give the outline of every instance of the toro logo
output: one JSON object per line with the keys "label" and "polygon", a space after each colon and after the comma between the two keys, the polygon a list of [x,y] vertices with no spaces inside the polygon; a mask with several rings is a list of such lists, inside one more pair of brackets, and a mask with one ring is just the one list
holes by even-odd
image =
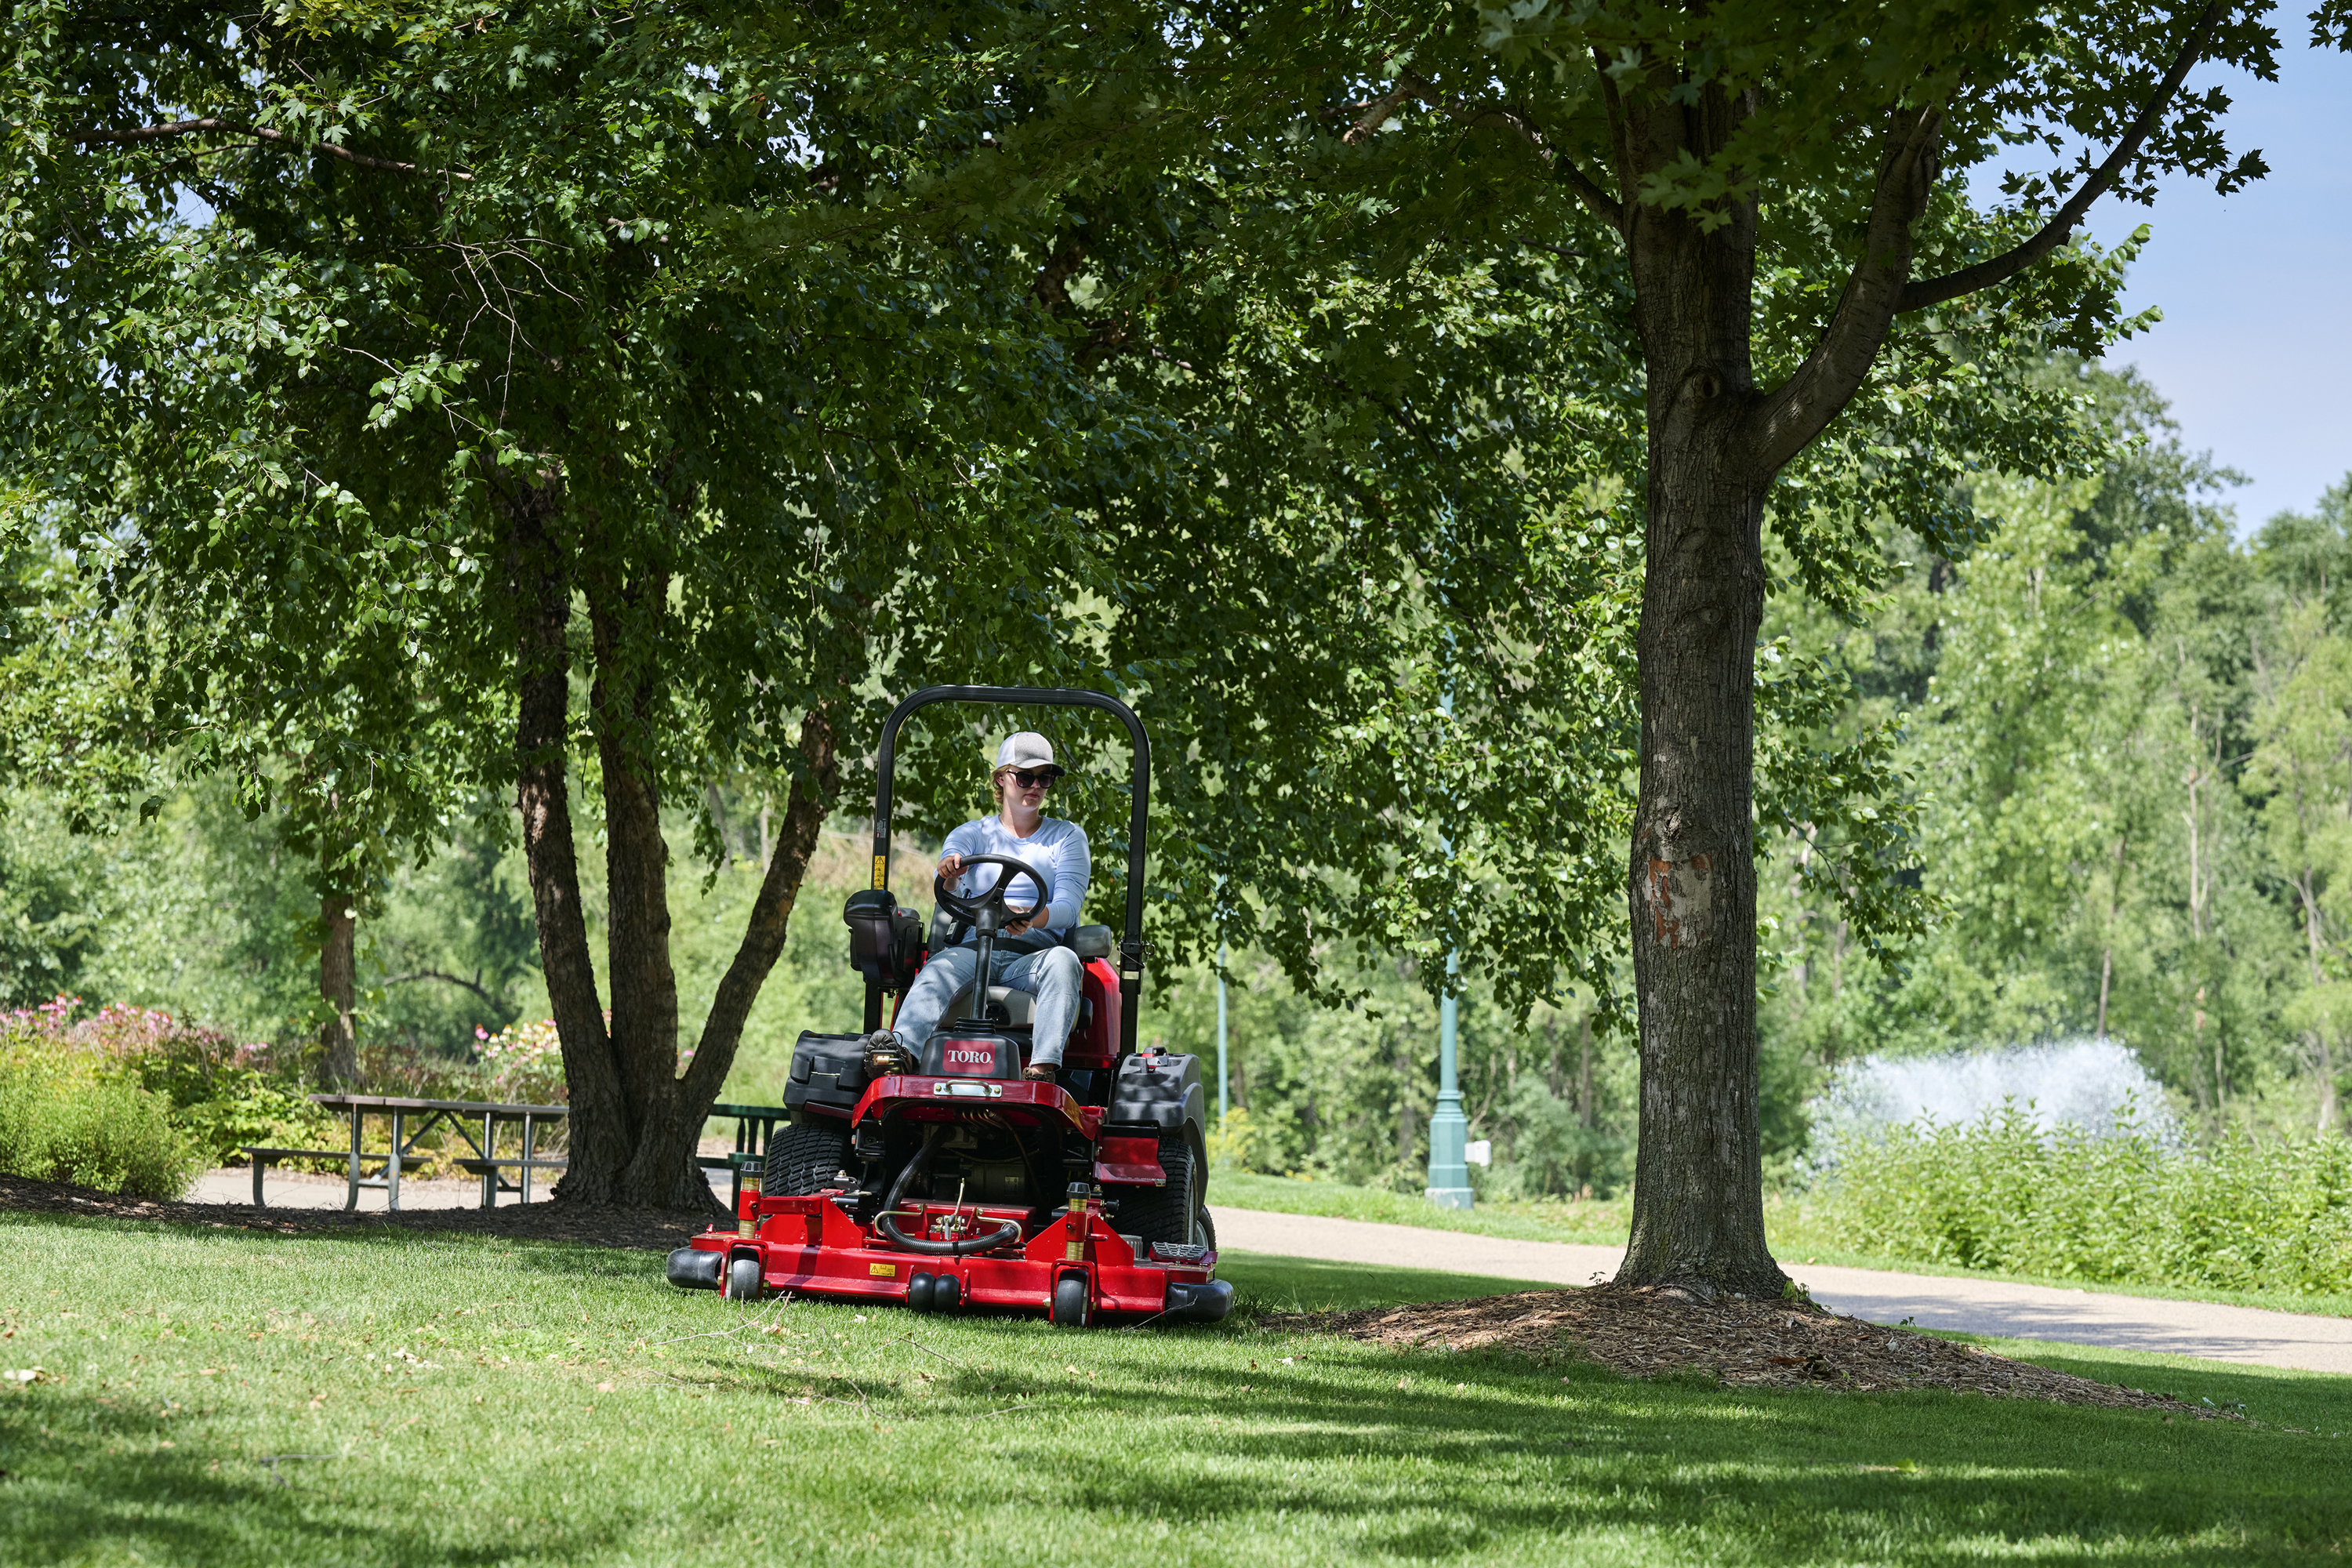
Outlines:
{"label": "toro logo", "polygon": [[985,1075],[993,1071],[996,1064],[996,1053],[992,1047],[978,1043],[949,1042],[943,1053],[943,1069],[946,1073],[964,1076]]}

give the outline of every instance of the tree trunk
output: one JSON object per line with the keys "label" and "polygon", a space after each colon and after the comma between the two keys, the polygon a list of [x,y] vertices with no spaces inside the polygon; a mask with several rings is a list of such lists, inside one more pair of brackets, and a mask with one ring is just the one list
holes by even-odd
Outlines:
{"label": "tree trunk", "polygon": [[[1625,233],[1647,374],[1648,477],[1645,580],[1637,643],[1643,713],[1640,783],[1628,878],[1641,1051],[1640,1131],[1630,1245],[1619,1281],[1778,1298],[1786,1282],[1766,1247],[1762,1214],[1756,1002],[1756,884],[1752,840],[1753,661],[1766,585],[1759,532],[1769,474],[1754,455],[1749,418],[1757,401],[1749,347],[1756,222],[1753,208],[1729,203],[1711,233],[1689,215],[1629,203]],[[1738,106],[1717,92],[1687,109],[1658,102],[1627,114],[1628,162],[1654,169],[1688,148],[1719,148],[1738,120]]]}
{"label": "tree trunk", "polygon": [[784,943],[792,911],[837,781],[834,731],[822,709],[804,716],[799,742],[807,774],[795,780],[740,949],[719,986],[691,1064],[677,1075],[678,998],[668,952],[667,851],[659,823],[659,780],[648,759],[657,752],[659,617],[666,613],[667,574],[651,571],[635,584],[592,574],[587,586],[595,675],[591,701],[604,780],[608,855],[610,1028],[600,1005],[581,905],[566,773],[572,582],[556,529],[562,498],[541,490],[512,508],[516,598],[521,608],[520,796],[544,966],[562,1045],[572,1111],[571,1163],[555,1194],[565,1201],[714,1212],[717,1205],[693,1157],[702,1125],[732,1063],[749,1011]]}
{"label": "tree trunk", "polygon": [[737,952],[717,991],[689,1065],[674,1091],[666,1123],[648,1127],[632,1178],[653,1202],[666,1207],[690,1207],[709,1201],[709,1186],[692,1159],[697,1140],[733,1062],[749,1012],[785,942],[798,892],[817,848],[822,826],[839,785],[836,738],[830,710],[821,706],[803,716],[798,746],[806,772],[793,780],[770,860]]}
{"label": "tree trunk", "polygon": [[2113,970],[2113,930],[2119,916],[2121,879],[2125,873],[2128,839],[2127,836],[2118,837],[2104,933],[2105,943],[2103,950],[2096,1021],[2095,1038],[2106,1039]]}
{"label": "tree trunk", "polygon": [[320,921],[323,938],[320,953],[320,989],[330,1013],[320,1028],[322,1079],[332,1089],[355,1089],[359,1080],[355,1031],[356,984],[355,948],[355,912],[351,894],[331,890],[322,897]]}
{"label": "tree trunk", "polygon": [[2338,1119],[2336,1069],[2327,1026],[2314,1031],[2319,1094],[2315,1131],[2323,1134],[2335,1130]]}
{"label": "tree trunk", "polygon": [[1579,1126],[1589,1133],[1596,1126],[1591,1045],[1592,1041],[1591,1016],[1588,1011],[1580,1023],[1580,1056],[1577,1083],[1577,1103]]}
{"label": "tree trunk", "polygon": [[625,1097],[631,1154],[617,1178],[616,1200],[630,1205],[663,1204],[668,1184],[649,1175],[648,1158],[660,1138],[648,1135],[669,1125],[677,1091],[678,1026],[677,984],[670,957],[667,883],[667,847],[661,829],[659,782],[654,763],[660,674],[655,657],[670,581],[667,570],[653,570],[628,581],[600,571],[590,574],[585,589],[595,662],[590,712],[601,763],[607,849],[607,994],[611,1007],[610,1045]]}
{"label": "tree trunk", "polygon": [[614,1068],[584,926],[569,805],[568,778],[571,583],[566,553],[555,532],[563,502],[560,488],[552,484],[522,489],[509,504],[509,572],[518,616],[518,805],[547,989],[561,1041],[571,1110],[567,1171],[555,1188],[556,1197],[610,1204],[632,1146],[625,1090]]}

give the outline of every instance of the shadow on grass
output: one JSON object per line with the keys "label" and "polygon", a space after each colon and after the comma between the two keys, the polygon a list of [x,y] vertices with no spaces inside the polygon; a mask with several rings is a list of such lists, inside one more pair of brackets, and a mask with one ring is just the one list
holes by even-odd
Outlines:
{"label": "shadow on grass", "polygon": [[[431,1451],[286,1465],[282,1480],[193,1421],[171,1423],[178,1448],[158,1449],[165,1424],[60,1384],[0,1398],[1,1563],[141,1556],[205,1568],[279,1562],[679,1561],[774,1520],[784,1474],[795,1517],[835,1543],[869,1538],[881,1477],[919,1474],[926,1495],[990,1499],[1001,1562],[1040,1560],[1024,1520],[1077,1521],[1112,1562],[1151,1553],[1150,1521],[1177,1526],[1235,1563],[1317,1550],[1354,1559],[1546,1561],[1611,1548],[1617,1561],[1942,1563],[2005,1553],[2056,1562],[2214,1564],[2290,1559],[2352,1544],[2352,1448],[2294,1432],[1946,1394],[1727,1390],[1696,1377],[1634,1383],[1578,1360],[1394,1351],[1247,1325],[1084,1333],[1011,1320],[963,1324],[888,1313],[855,1341],[839,1309],[826,1308],[805,1369],[677,1342],[675,1360],[627,1368],[614,1405],[533,1436],[525,1458],[543,1513],[555,1489],[604,1487],[604,1527],[566,1519],[499,1534],[478,1496],[439,1514],[409,1495],[438,1479],[457,1446]],[[675,1300],[653,1259],[559,1244],[371,1232],[283,1239],[321,1248],[320,1268],[381,1271],[429,1247],[442,1260],[487,1248],[503,1266],[603,1284],[605,1303]],[[1453,1298],[1526,1287],[1431,1272],[1235,1257],[1230,1273],[1255,1299],[1309,1306]],[[2208,1397],[2326,1399],[2345,1384],[2227,1369],[2036,1352],[2034,1359],[2104,1379]],[[660,1533],[690,1480],[706,1546],[672,1551]],[[655,1384],[692,1390],[693,1405],[620,1406]],[[625,1448],[644,1468],[628,1481],[589,1468]],[[274,1236],[156,1226],[177,1237],[276,1244]],[[934,1322],[932,1349],[892,1350],[900,1335]]]}
{"label": "shadow on grass", "polygon": [[2190,1403],[2203,1402],[2221,1410],[2236,1410],[2261,1423],[2300,1427],[2323,1435],[2342,1434],[2352,1438],[2352,1379],[2330,1373],[2285,1371],[2168,1355],[2119,1355],[2073,1344],[1996,1338],[1947,1331],[1937,1337],[1987,1347],[1996,1352],[2107,1384],[2171,1394]]}
{"label": "shadow on grass", "polygon": [[369,1462],[357,1455],[282,1459],[273,1466],[206,1437],[188,1420],[171,1422],[173,1447],[163,1447],[165,1423],[67,1389],[43,1388],[0,1403],[0,1452],[7,1455],[6,1505],[0,1508],[0,1562],[32,1564],[100,1559],[229,1565],[288,1560],[288,1544],[301,1542],[301,1560],[325,1563],[374,1561],[473,1565],[532,1557],[566,1562],[580,1545],[560,1520],[526,1540],[453,1542],[412,1514],[406,1521],[389,1520],[373,1496],[346,1509],[336,1494],[348,1489],[341,1470]]}
{"label": "shadow on grass", "polygon": [[0,1210],[0,1230],[12,1226],[98,1232],[117,1237],[150,1236],[186,1245],[269,1246],[284,1242],[290,1247],[320,1244],[380,1253],[484,1257],[532,1271],[585,1279],[609,1279],[642,1274],[661,1279],[664,1255],[646,1249],[625,1249],[562,1240],[392,1226],[356,1226],[282,1233],[228,1221],[194,1226],[163,1220],[87,1215]]}
{"label": "shadow on grass", "polygon": [[[1379,1386],[1344,1390],[1288,1368],[1209,1376],[1216,1390],[1195,1403],[1186,1445],[1185,1511],[1202,1523],[1266,1515],[1265,1477],[1281,1476],[1283,1515],[1355,1521],[1374,1552],[1409,1560],[1499,1552],[1532,1539],[1630,1533],[1676,1542],[1675,1553],[1707,1560],[1929,1562],[2018,1551],[2056,1562],[2241,1563],[2352,1545],[2352,1466],[2342,1445],[2229,1422],[2165,1424],[2159,1415],[1927,1392],[1874,1394],[1723,1389],[1698,1376],[1632,1383],[1589,1363],[1538,1368],[1524,1360],[1385,1352],[1301,1339],[1316,1363],[1340,1361],[1381,1375]],[[1165,1501],[1161,1479],[1114,1468],[1069,1483],[1068,1506],[1120,1516]]]}

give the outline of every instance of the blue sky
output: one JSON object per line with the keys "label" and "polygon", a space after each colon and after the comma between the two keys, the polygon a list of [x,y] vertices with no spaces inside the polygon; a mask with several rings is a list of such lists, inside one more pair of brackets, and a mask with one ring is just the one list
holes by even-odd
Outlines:
{"label": "blue sky", "polygon": [[2186,444],[2247,475],[2251,482],[2231,493],[2243,533],[2281,510],[2306,510],[2352,468],[2352,163],[2343,121],[2352,107],[2352,54],[2305,48],[2300,6],[2273,14],[2284,44],[2277,83],[2210,68],[2191,77],[2192,85],[2223,81],[2234,101],[2228,130],[2231,148],[2261,147],[2271,175],[2226,199],[2193,181],[2171,180],[2152,209],[2107,198],[2092,210],[2090,230],[2102,243],[2114,244],[2144,221],[2154,232],[2129,278],[2126,305],[2161,308],[2163,321],[2110,353],[2110,363],[2134,363],[2171,403]]}

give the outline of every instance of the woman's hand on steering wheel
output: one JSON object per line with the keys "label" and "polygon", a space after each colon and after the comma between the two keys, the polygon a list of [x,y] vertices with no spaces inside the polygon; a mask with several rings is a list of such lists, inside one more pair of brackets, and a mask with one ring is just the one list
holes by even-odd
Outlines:
{"label": "woman's hand on steering wheel", "polygon": [[[982,910],[994,909],[1002,921],[1000,929],[1008,934],[1020,934],[1045,913],[1044,888],[1034,867],[1013,857],[991,855],[952,856],[944,857],[935,881],[935,896],[940,907],[960,921],[972,923]],[[955,891],[949,879],[950,865],[958,875],[985,865],[999,868],[998,879],[986,891],[968,897]],[[1015,879],[1026,879],[1041,895],[1037,901],[1017,910],[1008,906],[1006,896]]]}

